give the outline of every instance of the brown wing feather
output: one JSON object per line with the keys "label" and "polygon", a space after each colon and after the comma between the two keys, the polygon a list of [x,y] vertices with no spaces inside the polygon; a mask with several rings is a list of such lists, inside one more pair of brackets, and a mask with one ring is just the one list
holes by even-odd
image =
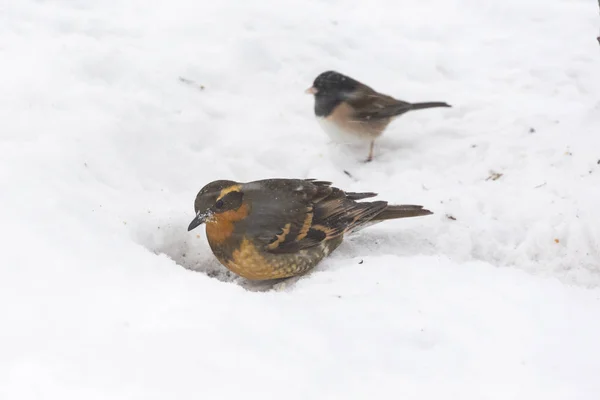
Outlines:
{"label": "brown wing feather", "polygon": [[346,193],[338,188],[332,187],[330,182],[307,180],[302,192],[304,200],[303,207],[295,207],[293,215],[288,214],[288,219],[281,228],[280,232],[271,239],[266,246],[266,250],[273,253],[290,253],[316,246],[325,241],[335,238],[368,222],[387,207],[387,202],[382,201],[359,203],[353,200],[376,196],[374,193]]}
{"label": "brown wing feather", "polygon": [[393,97],[380,93],[365,85],[361,85],[352,95],[348,96],[345,100],[355,111],[354,117],[358,120],[369,120],[386,118],[410,110],[411,104],[407,102],[393,98]]}
{"label": "brown wing feather", "polygon": [[439,107],[452,107],[444,102],[435,101],[414,103],[406,102],[378,92],[363,84],[359,89],[347,97],[345,100],[354,110],[352,117],[357,121],[365,121],[384,120],[398,116],[412,110],[418,110]]}

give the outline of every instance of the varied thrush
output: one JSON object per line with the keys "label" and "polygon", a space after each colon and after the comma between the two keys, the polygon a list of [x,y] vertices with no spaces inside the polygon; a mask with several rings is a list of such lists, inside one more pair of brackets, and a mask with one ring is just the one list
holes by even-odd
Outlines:
{"label": "varied thrush", "polygon": [[236,274],[250,280],[268,280],[297,276],[310,270],[340,245],[346,234],[385,220],[429,215],[433,213],[418,205],[390,205],[385,201],[357,202],[363,199],[374,197],[376,193],[345,192],[328,182],[311,179],[267,179],[245,183],[223,180],[213,181],[202,188],[197,195],[194,205],[196,216],[189,225],[188,232],[205,222],[207,238],[212,251],[220,263]]}
{"label": "varied thrush", "polygon": [[433,102],[411,103],[394,98],[376,91],[363,83],[334,71],[328,71],[320,74],[314,81],[312,86],[306,92],[314,95],[315,100],[314,107],[315,116],[323,129],[334,141],[342,143],[363,142],[370,142],[370,148],[368,157],[365,161],[372,161],[375,140],[381,135],[393,119],[409,111],[437,107],[452,107],[444,102]]}

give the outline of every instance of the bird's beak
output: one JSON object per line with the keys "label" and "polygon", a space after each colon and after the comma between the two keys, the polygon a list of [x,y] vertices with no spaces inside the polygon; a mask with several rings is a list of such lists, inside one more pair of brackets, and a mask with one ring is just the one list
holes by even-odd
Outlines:
{"label": "bird's beak", "polygon": [[190,231],[194,229],[205,222],[209,216],[210,215],[209,211],[204,211],[206,212],[198,212],[196,216],[191,222],[188,227],[188,231]]}
{"label": "bird's beak", "polygon": [[314,87],[311,87],[305,90],[306,95],[307,94],[311,94],[313,95],[317,93],[318,91],[319,90]]}

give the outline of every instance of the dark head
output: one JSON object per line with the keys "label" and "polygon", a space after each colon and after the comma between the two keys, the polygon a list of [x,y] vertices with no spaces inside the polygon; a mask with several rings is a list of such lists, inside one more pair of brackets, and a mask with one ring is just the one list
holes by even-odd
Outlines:
{"label": "dark head", "polygon": [[243,194],[241,191],[241,185],[233,181],[221,180],[210,182],[199,191],[196,197],[194,205],[196,216],[191,222],[188,227],[188,231],[192,230],[205,222],[210,222],[214,216],[230,211],[239,209],[242,204]]}
{"label": "dark head", "polygon": [[335,71],[327,71],[320,74],[314,81],[312,87],[305,91],[316,96],[336,96],[342,93],[351,93],[360,86],[359,82]]}
{"label": "dark head", "polygon": [[314,81],[312,86],[304,92],[315,95],[315,112],[317,116],[326,116],[340,103],[351,96],[361,85],[358,81],[334,71],[327,71],[320,74]]}

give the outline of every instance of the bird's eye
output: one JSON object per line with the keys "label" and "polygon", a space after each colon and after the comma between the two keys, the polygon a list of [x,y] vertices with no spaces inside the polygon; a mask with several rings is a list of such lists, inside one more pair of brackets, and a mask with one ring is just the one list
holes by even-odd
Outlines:
{"label": "bird's eye", "polygon": [[223,200],[219,200],[215,203],[215,207],[218,209],[222,208],[224,204]]}

